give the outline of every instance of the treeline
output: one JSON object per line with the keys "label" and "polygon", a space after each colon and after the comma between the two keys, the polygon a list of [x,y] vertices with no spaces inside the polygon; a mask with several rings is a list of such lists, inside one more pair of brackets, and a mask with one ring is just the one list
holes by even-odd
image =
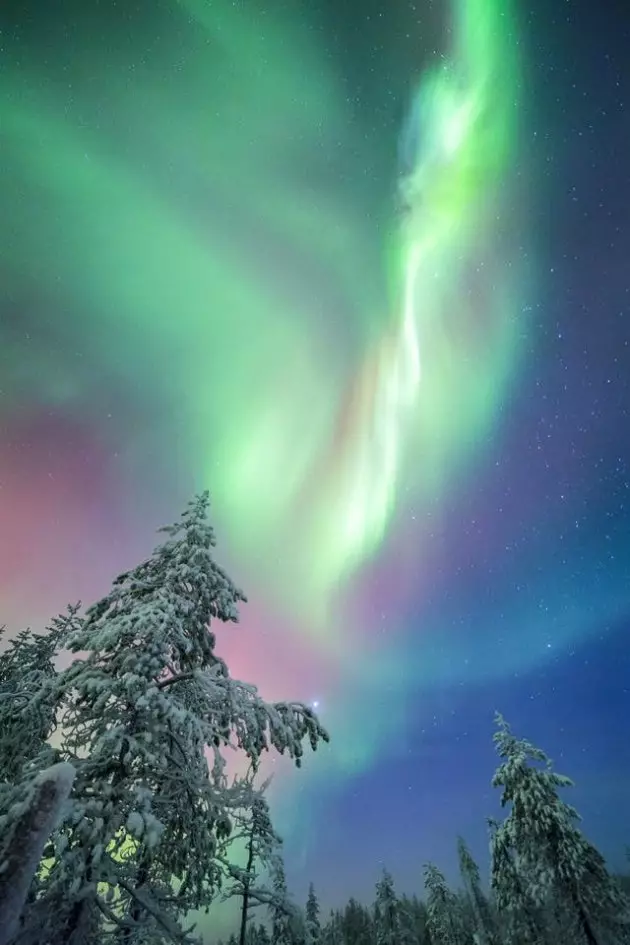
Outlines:
{"label": "treeline", "polygon": [[[323,917],[312,885],[304,910],[294,907],[291,922],[278,923],[278,904],[271,904],[271,929],[255,919],[246,924],[247,904],[243,903],[240,936],[232,935],[226,945],[317,945],[628,945],[630,941],[630,903],[627,897],[629,879],[610,875],[600,852],[580,833],[578,812],[560,797],[560,791],[572,785],[570,779],[554,772],[546,754],[526,740],[517,738],[499,714],[494,742],[501,761],[491,783],[501,790],[501,803],[507,814],[502,821],[489,820],[491,862],[489,884],[482,884],[479,869],[463,839],[457,839],[461,882],[460,889],[452,890],[438,867],[430,862],[423,867],[423,898],[397,895],[391,875],[385,870],[376,887],[374,903],[366,907],[352,898],[345,907]],[[267,864],[273,877],[280,861],[278,851]]]}
{"label": "treeline", "polygon": [[[238,898],[241,921],[229,943],[243,945],[630,945],[630,908],[618,882],[607,872],[603,858],[579,831],[577,812],[559,796],[570,780],[555,773],[543,752],[514,735],[499,715],[494,739],[500,761],[492,783],[501,790],[505,819],[490,824],[491,874],[486,894],[477,867],[462,840],[459,845],[463,890],[451,891],[435,864],[424,867],[424,900],[397,895],[390,874],[383,873],[370,908],[353,901],[323,920],[313,887],[303,910],[288,895],[281,849],[258,773],[262,753],[273,750],[290,755],[299,767],[306,743],[313,749],[329,738],[313,711],[303,703],[263,702],[254,686],[234,680],[216,651],[213,621],[236,622],[243,594],[214,560],[215,535],[207,520],[209,500],[205,493],[194,499],[149,559],[115,579],[110,593],[83,612],[78,604],[53,621],[44,636],[23,630],[0,652],[0,945],[191,945],[200,941],[189,918],[192,912],[209,912],[219,900]],[[248,760],[247,775],[229,780],[225,770],[225,751],[233,748]],[[56,670],[61,651],[79,656],[66,669]]]}
{"label": "treeline", "polygon": [[[45,636],[22,630],[0,654],[0,945],[155,945],[198,942],[187,919],[194,910],[206,911],[218,898],[246,888],[248,897],[268,895],[252,883],[253,874],[233,863],[235,844],[256,823],[258,835],[251,859],[260,857],[273,836],[265,802],[255,780],[262,752],[273,750],[290,755],[299,767],[306,742],[313,750],[328,737],[312,710],[302,703],[265,703],[253,686],[234,680],[215,650],[214,621],[235,622],[244,596],[214,560],[215,535],[207,520],[209,497],[205,493],[192,501],[178,523],[163,529],[167,539],[141,565],[117,577],[109,594],[81,614],[79,604],[52,622]],[[223,759],[227,748],[237,749],[250,762],[247,776],[229,781]],[[55,658],[62,651],[83,655],[58,673]]]}

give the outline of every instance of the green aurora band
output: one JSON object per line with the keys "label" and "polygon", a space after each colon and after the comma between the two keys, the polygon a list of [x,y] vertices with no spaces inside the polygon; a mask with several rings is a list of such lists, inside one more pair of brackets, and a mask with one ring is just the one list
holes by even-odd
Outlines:
{"label": "green aurora band", "polygon": [[[8,186],[1,184],[6,279],[17,284],[30,281],[58,312],[54,346],[24,355],[14,335],[2,335],[36,401],[72,413],[94,410],[104,385],[145,406],[151,421],[120,447],[122,475],[131,481],[150,455],[156,464],[191,469],[196,486],[211,488],[218,532],[227,537],[236,575],[253,600],[262,595],[334,666],[351,651],[353,641],[331,605],[367,562],[383,554],[405,508],[431,508],[488,440],[519,362],[521,272],[514,263],[507,210],[515,212],[510,187],[516,156],[520,77],[515,16],[510,0],[461,0],[454,2],[449,51],[420,81],[412,111],[415,160],[399,187],[403,210],[392,222],[390,237],[378,260],[361,206],[361,172],[355,156],[370,147],[304,9],[284,4],[278,13],[224,1],[182,0],[173,4],[178,27],[152,51],[137,52],[133,37],[115,53],[88,31],[71,64],[73,83],[41,76],[42,64],[7,58],[0,111]],[[330,172],[332,161],[347,172],[342,191]],[[373,731],[367,756],[379,740]]]}

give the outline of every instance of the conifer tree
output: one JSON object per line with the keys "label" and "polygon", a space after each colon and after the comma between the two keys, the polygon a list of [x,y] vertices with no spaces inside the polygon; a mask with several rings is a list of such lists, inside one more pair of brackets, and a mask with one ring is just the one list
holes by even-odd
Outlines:
{"label": "conifer tree", "polygon": [[441,871],[433,864],[429,863],[424,866],[424,879],[427,896],[427,923],[432,945],[462,945],[462,927],[459,904],[457,898],[449,888]]}
{"label": "conifer tree", "polygon": [[331,910],[329,917],[322,929],[321,936],[322,945],[344,945],[342,918],[340,913],[335,910]]}
{"label": "conifer tree", "polygon": [[266,928],[263,924],[258,924],[250,923],[247,928],[246,937],[246,945],[270,945],[270,939],[269,934]]}
{"label": "conifer tree", "polygon": [[[559,789],[573,786],[569,778],[555,773],[545,753],[525,740],[516,738],[503,718],[497,714],[498,731],[493,738],[501,761],[492,783],[503,788],[501,806],[510,805],[510,812],[503,824],[496,830],[493,840],[493,859],[501,855],[507,861],[506,850],[512,857],[512,867],[527,881],[529,894],[537,905],[545,906],[556,898],[576,918],[581,938],[586,945],[605,945],[611,932],[619,936],[627,936],[630,925],[628,905],[619,888],[606,869],[603,857],[583,836],[575,824],[580,820],[577,811],[558,796]],[[493,863],[494,884],[503,902],[514,894],[516,890],[503,888],[510,875]]]}
{"label": "conifer tree", "polygon": [[256,930],[256,945],[270,945],[270,937],[267,928],[260,922]]}
{"label": "conifer tree", "polygon": [[[144,945],[153,937],[182,942],[190,938],[180,924],[191,910],[207,908],[216,894],[222,875],[218,853],[230,834],[232,801],[223,772],[222,748],[231,744],[245,752],[254,763],[269,747],[290,754],[300,765],[305,737],[314,749],[325,734],[312,710],[300,704],[265,704],[254,688],[232,680],[224,662],[217,656],[210,621],[237,622],[237,605],[246,599],[213,559],[214,532],[207,522],[208,496],[206,492],[191,502],[178,524],[163,529],[168,538],[144,563],[117,578],[110,593],[87,611],[85,620],[65,643],[72,652],[88,652],[87,658],[74,661],[40,696],[62,702],[65,734],[60,752],[77,770],[68,816],[53,836],[52,861],[45,871],[30,918],[35,940],[44,913],[48,918],[47,942],[75,945],[112,933],[119,945]],[[210,771],[205,751],[214,753]]]}
{"label": "conifer tree", "polygon": [[313,883],[310,883],[305,913],[306,937],[307,945],[319,945],[321,938],[321,929],[319,917],[320,909]]}
{"label": "conifer tree", "polygon": [[293,938],[291,918],[294,911],[293,905],[290,901],[288,896],[283,859],[277,854],[272,860],[271,867],[273,898],[270,904],[270,910],[272,922],[271,945],[293,945]]}
{"label": "conifer tree", "polygon": [[245,844],[245,865],[243,869],[228,861],[226,865],[231,884],[224,894],[224,898],[235,896],[242,898],[239,940],[239,945],[245,945],[247,924],[251,907],[257,904],[270,902],[273,895],[271,891],[259,886],[257,882],[260,869],[269,865],[275,850],[281,845],[281,840],[272,827],[268,804],[264,796],[267,782],[258,790],[254,790],[251,780],[243,781],[244,795],[240,809],[232,816],[237,828],[231,834],[232,843],[242,839]]}
{"label": "conifer tree", "polygon": [[545,940],[545,932],[540,909],[531,897],[528,881],[519,869],[508,832],[497,822],[490,818],[491,886],[502,927],[502,937],[508,945],[542,945]]}
{"label": "conifer tree", "polygon": [[474,918],[475,930],[479,945],[493,945],[495,938],[494,922],[491,909],[487,899],[482,890],[479,869],[462,837],[458,837],[458,856],[461,876],[470,901]]}
{"label": "conifer tree", "polygon": [[384,868],[382,876],[376,886],[375,915],[375,933],[376,945],[398,945],[400,937],[400,922],[398,912],[398,905],[392,875]]}
{"label": "conifer tree", "polygon": [[342,916],[342,926],[345,945],[370,945],[374,939],[374,923],[368,910],[352,897],[347,904]]}
{"label": "conifer tree", "polygon": [[419,937],[417,925],[417,918],[414,903],[405,895],[398,898],[397,908],[398,914],[400,931],[399,936],[400,945],[418,945],[418,941]]}
{"label": "conifer tree", "polygon": [[[427,927],[428,916],[426,903],[420,900],[416,894],[410,897],[404,896],[400,899],[401,913],[401,918],[403,942],[407,937],[415,945],[428,945],[429,941],[429,935]],[[409,922],[409,935],[405,930]]]}

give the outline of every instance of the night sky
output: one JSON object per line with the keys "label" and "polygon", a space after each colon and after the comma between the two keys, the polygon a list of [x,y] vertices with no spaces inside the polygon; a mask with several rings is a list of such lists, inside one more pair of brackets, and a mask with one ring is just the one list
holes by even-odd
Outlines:
{"label": "night sky", "polygon": [[421,863],[432,859],[454,879],[456,834],[462,833],[485,866],[485,816],[497,814],[491,737],[497,708],[578,783],[572,796],[590,837],[618,869],[630,836],[630,187],[630,12],[625,1],[399,0],[284,0],[3,2],[0,12],[0,583],[3,623],[40,628],[71,600],[90,602],[156,545],[155,529],[175,519],[194,490],[211,489],[219,559],[249,596],[238,626],[218,630],[218,647],[235,676],[257,683],[265,697],[316,701],[333,743],[298,772],[279,764],[271,793],[293,888],[300,898],[312,878],[326,906],[368,896],[385,863],[402,891],[420,890]]}

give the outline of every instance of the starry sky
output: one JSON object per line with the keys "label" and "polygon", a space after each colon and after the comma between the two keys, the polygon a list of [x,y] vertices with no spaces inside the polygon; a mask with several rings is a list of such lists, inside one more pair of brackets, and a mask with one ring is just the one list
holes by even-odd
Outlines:
{"label": "starry sky", "polygon": [[370,893],[384,863],[407,892],[420,888],[421,863],[430,858],[454,878],[456,834],[462,832],[485,863],[485,816],[494,814],[492,716],[497,708],[578,782],[573,796],[591,837],[618,868],[630,833],[629,713],[630,530],[630,78],[624,68],[630,33],[625,2],[566,0],[552,14],[544,0],[362,1],[232,0],[60,0],[49,15],[33,0],[5,0],[0,11],[0,237],[0,590],[2,621],[39,628],[70,600],[91,601],[154,547],[156,528],[174,519],[194,490],[211,489],[220,560],[249,596],[238,626],[218,631],[218,646],[235,675],[257,683],[265,697],[315,701],[333,742],[298,773],[278,764],[272,791],[293,887],[301,897],[312,878],[326,904]]}

